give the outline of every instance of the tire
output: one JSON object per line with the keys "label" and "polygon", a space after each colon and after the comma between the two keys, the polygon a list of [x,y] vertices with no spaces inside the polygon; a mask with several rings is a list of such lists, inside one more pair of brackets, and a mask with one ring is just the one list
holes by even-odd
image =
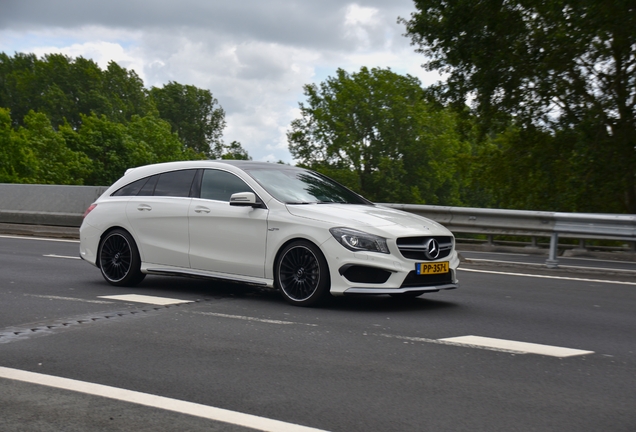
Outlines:
{"label": "tire", "polygon": [[134,286],[138,284],[145,278],[145,274],[140,271],[141,259],[135,241],[127,231],[120,229],[115,229],[107,234],[101,241],[99,247],[98,256],[99,267],[105,280],[112,285],[119,286]]}
{"label": "tire", "polygon": [[288,303],[299,306],[316,306],[324,302],[329,297],[330,279],[328,266],[323,254],[314,244],[307,241],[299,240],[291,243],[283,248],[275,264],[275,284]]}

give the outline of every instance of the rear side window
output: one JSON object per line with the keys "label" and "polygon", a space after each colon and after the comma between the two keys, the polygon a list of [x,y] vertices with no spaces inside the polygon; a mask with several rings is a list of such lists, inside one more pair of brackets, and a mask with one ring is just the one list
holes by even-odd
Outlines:
{"label": "rear side window", "polygon": [[191,196],[191,190],[197,170],[185,170],[169,172],[148,177],[141,179],[124,186],[116,191],[110,196],[166,196],[187,197]]}
{"label": "rear side window", "polygon": [[155,175],[155,176],[150,177],[146,183],[143,186],[137,195],[142,196],[151,196],[154,194],[154,190],[157,183],[158,178],[159,180],[159,175]]}
{"label": "rear side window", "polygon": [[127,185],[114,192],[111,196],[134,196],[138,195],[140,191],[144,186],[148,182],[149,178],[143,178]]}
{"label": "rear side window", "polygon": [[191,170],[185,170],[168,172],[160,174],[154,189],[154,196],[189,197],[194,178],[197,170],[193,169]]}
{"label": "rear side window", "polygon": [[216,170],[205,170],[202,178],[200,198],[205,199],[223,201],[229,202],[231,194],[242,192],[253,192],[251,188],[242,180],[232,173]]}

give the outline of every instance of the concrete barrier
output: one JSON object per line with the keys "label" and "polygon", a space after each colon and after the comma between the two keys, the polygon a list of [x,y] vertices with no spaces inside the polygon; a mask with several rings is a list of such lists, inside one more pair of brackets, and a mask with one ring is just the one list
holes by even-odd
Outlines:
{"label": "concrete barrier", "polygon": [[15,184],[0,184],[0,223],[61,226],[66,227],[79,227],[82,221],[82,217],[85,211],[107,188],[102,186],[71,186],[49,185]]}

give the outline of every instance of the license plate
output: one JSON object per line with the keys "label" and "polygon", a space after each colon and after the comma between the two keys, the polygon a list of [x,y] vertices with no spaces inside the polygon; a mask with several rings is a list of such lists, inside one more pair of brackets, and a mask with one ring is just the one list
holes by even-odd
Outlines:
{"label": "license plate", "polygon": [[416,271],[418,275],[437,274],[449,273],[449,262],[437,262],[435,263],[416,263]]}

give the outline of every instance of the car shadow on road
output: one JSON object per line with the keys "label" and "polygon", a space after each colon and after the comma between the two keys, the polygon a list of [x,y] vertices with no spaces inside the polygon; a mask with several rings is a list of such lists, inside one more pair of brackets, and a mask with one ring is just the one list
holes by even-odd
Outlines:
{"label": "car shadow on road", "polygon": [[[185,298],[197,297],[204,300],[215,299],[236,299],[247,298],[271,304],[278,304],[285,305],[285,301],[277,290],[235,283],[208,280],[204,279],[177,277],[149,276],[136,287],[110,287],[112,292],[129,292],[134,291],[139,294],[152,294],[156,295],[165,292],[165,297],[178,297],[181,292]],[[395,298],[388,295],[363,295],[331,297],[323,304],[316,308],[333,311],[380,312],[432,311],[453,309],[461,306],[461,304],[434,298],[439,293],[432,293],[413,298]]]}
{"label": "car shadow on road", "polygon": [[417,311],[429,311],[446,310],[461,307],[457,303],[434,299],[424,296],[413,298],[394,298],[387,295],[373,295],[363,296],[358,296],[334,297],[323,307],[333,310],[351,311],[360,312],[384,312]]}

